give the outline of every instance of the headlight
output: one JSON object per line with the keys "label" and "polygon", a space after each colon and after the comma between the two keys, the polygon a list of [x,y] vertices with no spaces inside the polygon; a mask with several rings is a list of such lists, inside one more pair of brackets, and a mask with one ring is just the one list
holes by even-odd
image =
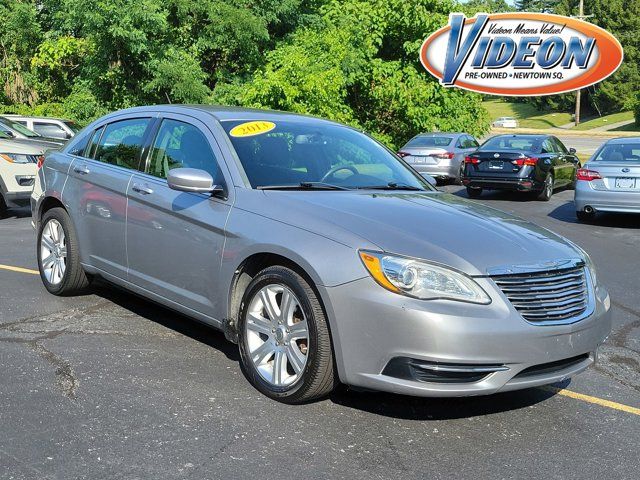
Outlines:
{"label": "headlight", "polygon": [[482,304],[488,304],[492,301],[485,291],[470,277],[461,272],[456,271],[446,267],[420,260],[377,252],[359,251],[360,256],[365,266],[373,278],[383,287],[393,292],[425,300],[434,299],[445,299]]}
{"label": "headlight", "polygon": [[0,153],[0,158],[10,163],[22,164],[33,163],[37,163],[37,156],[33,155],[29,155],[12,153]]}

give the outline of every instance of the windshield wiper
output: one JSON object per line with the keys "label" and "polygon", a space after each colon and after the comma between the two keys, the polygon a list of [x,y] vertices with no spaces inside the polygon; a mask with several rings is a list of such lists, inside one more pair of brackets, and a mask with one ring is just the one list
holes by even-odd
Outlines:
{"label": "windshield wiper", "polygon": [[328,183],[320,182],[301,182],[297,184],[287,185],[273,185],[259,186],[255,188],[263,190],[349,190],[349,188],[341,186]]}
{"label": "windshield wiper", "polygon": [[398,190],[421,191],[425,191],[425,189],[419,187],[406,184],[402,183],[390,182],[388,184],[384,185],[365,186],[356,188],[361,189],[384,190]]}

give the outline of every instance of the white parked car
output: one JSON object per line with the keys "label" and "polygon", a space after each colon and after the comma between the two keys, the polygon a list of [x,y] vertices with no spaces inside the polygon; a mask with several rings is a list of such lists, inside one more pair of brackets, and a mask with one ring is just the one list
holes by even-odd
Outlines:
{"label": "white parked car", "polygon": [[73,137],[79,128],[73,121],[57,118],[24,116],[14,115],[5,115],[5,117],[9,118],[21,124],[34,131],[43,137],[56,138],[65,140]]}
{"label": "white parked car", "polygon": [[29,205],[38,165],[43,161],[45,148],[30,141],[11,139],[0,137],[0,218],[4,217],[8,208],[15,208]]}
{"label": "white parked car", "polygon": [[500,117],[492,123],[493,128],[494,127],[511,128],[517,128],[518,126],[518,120],[513,117]]}

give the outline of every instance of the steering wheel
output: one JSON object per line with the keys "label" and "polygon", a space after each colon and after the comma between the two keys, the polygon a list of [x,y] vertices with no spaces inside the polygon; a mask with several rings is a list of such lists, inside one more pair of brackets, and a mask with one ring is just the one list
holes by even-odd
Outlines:
{"label": "steering wheel", "polygon": [[341,170],[347,170],[351,171],[353,175],[358,175],[359,173],[357,169],[354,166],[350,165],[339,165],[337,166],[332,168],[321,178],[320,182],[325,182],[330,178],[337,172]]}

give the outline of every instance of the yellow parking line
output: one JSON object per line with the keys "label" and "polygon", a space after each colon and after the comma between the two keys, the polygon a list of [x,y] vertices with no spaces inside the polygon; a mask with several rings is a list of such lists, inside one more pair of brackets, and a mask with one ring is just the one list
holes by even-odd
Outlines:
{"label": "yellow parking line", "polygon": [[35,275],[39,275],[39,271],[20,267],[18,267],[7,265],[0,264],[0,269],[1,269],[22,273],[31,274]]}
{"label": "yellow parking line", "polygon": [[613,409],[637,415],[640,415],[640,408],[638,408],[599,398],[564,389],[553,387],[543,387],[544,389],[560,395],[590,403]]}

